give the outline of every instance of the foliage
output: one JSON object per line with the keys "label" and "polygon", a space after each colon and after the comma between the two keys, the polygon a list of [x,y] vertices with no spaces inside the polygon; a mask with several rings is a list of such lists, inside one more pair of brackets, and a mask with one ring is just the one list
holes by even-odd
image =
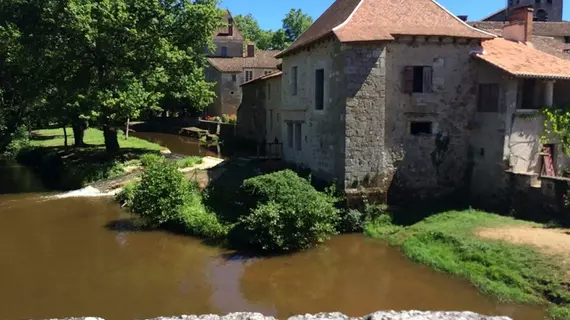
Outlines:
{"label": "foliage", "polygon": [[202,109],[214,100],[213,85],[205,81],[203,69],[206,64],[204,48],[211,46],[211,36],[220,24],[222,14],[214,0],[165,0],[88,0],[82,1],[32,0],[28,1],[4,0],[0,9],[0,60],[9,64],[0,66],[1,79],[6,80],[0,84],[0,111],[9,121],[0,124],[8,132],[29,115],[39,115],[53,120],[60,125],[90,122],[104,127],[105,144],[108,151],[116,151],[119,147],[113,126],[121,126],[126,120],[135,118],[142,112],[158,110],[162,99],[183,101],[194,109]]}
{"label": "foliage", "polygon": [[234,114],[223,114],[222,117],[222,121],[223,123],[232,124],[236,124],[237,122],[237,116]]}
{"label": "foliage", "polygon": [[116,195],[116,199],[121,205],[122,206],[127,207],[131,207],[133,204],[133,202],[135,191],[137,187],[137,182],[132,181],[132,182],[125,184],[120,192]]}
{"label": "foliage", "polygon": [[174,164],[155,162],[145,169],[141,181],[136,186],[132,195],[123,195],[132,202],[131,210],[142,218],[146,225],[153,227],[158,227],[168,225],[180,226],[187,232],[193,235],[217,239],[226,236],[227,228],[221,225],[216,216],[212,213],[207,211],[196,185],[189,182]]}
{"label": "foliage", "polygon": [[289,42],[293,42],[313,24],[313,19],[307,14],[303,13],[301,9],[291,9],[286,15],[282,22],[283,22],[283,29],[288,37]]}
{"label": "foliage", "polygon": [[11,134],[10,142],[6,147],[3,154],[8,157],[16,157],[19,152],[24,149],[30,147],[30,142],[29,133],[26,127],[20,126],[15,132]]}
{"label": "foliage", "polygon": [[146,168],[158,163],[164,163],[165,161],[165,157],[159,154],[148,153],[141,156],[140,161],[141,161],[141,165]]}
{"label": "foliage", "polygon": [[309,182],[290,170],[287,170],[260,176],[246,180],[242,186],[243,206],[250,213],[239,219],[240,228],[244,230],[243,234],[250,246],[266,251],[289,251],[309,248],[324,241],[336,233],[335,227],[338,221],[338,211],[335,207],[336,199],[333,195],[318,192]]}
{"label": "foliage", "polygon": [[291,9],[283,19],[283,28],[274,31],[261,29],[258,22],[251,14],[234,16],[234,20],[238,28],[247,40],[255,42],[257,48],[264,50],[284,50],[304,32],[313,22],[312,18],[308,15],[303,13],[301,9]]}
{"label": "foliage", "polygon": [[570,302],[570,291],[563,286],[565,272],[561,266],[556,264],[555,260],[545,257],[533,247],[512,244],[500,241],[484,240],[473,234],[477,229],[498,227],[510,225],[536,226],[535,224],[474,210],[442,212],[408,227],[394,225],[392,217],[388,215],[383,215],[366,225],[366,233],[377,238],[384,239],[395,245],[402,247],[404,253],[414,261],[425,264],[439,271],[467,278],[484,292],[493,295],[503,301],[513,301],[527,303],[538,303],[546,301],[556,304],[552,316],[568,314],[566,307]]}
{"label": "foliage", "polygon": [[203,161],[201,157],[195,156],[190,156],[176,162],[177,167],[180,168],[187,168],[195,166],[202,163]]}
{"label": "foliage", "polygon": [[542,139],[542,143],[547,143],[553,135],[559,139],[560,139],[564,152],[570,156],[570,106],[558,107],[555,106],[551,107],[545,107],[540,110],[545,119],[544,128],[544,133]]}

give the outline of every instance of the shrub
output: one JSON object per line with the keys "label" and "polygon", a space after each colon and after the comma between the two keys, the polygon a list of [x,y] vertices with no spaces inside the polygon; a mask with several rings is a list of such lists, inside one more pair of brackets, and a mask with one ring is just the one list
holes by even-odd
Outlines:
{"label": "shrub", "polygon": [[255,248],[267,251],[285,251],[305,249],[327,240],[332,235],[336,233],[335,227],[338,221],[338,211],[335,207],[336,198],[328,194],[318,192],[309,182],[290,170],[286,170],[249,179],[243,183],[241,193],[245,200],[243,205],[250,214],[239,218],[239,228],[243,229],[242,235],[246,238],[247,243]]}
{"label": "shrub", "polygon": [[144,172],[140,183],[134,191],[132,210],[143,218],[148,225],[155,227],[162,225],[167,222],[172,221],[177,219],[177,215],[182,206],[186,203],[191,194],[191,188],[189,183],[173,164],[154,162],[149,165]]}
{"label": "shrub", "polygon": [[11,136],[11,140],[4,151],[4,156],[11,157],[16,157],[19,152],[24,149],[28,148],[30,145],[30,141],[29,134],[25,126],[20,126]]}
{"label": "shrub", "polygon": [[342,210],[340,220],[339,226],[339,230],[344,233],[349,233],[362,232],[366,221],[365,215],[366,214],[358,210],[348,209],[350,210]]}
{"label": "shrub", "polygon": [[116,199],[121,205],[122,206],[127,207],[131,207],[133,204],[133,202],[135,191],[137,187],[137,182],[133,181],[124,185],[121,191],[116,195]]}
{"label": "shrub", "polygon": [[149,153],[142,156],[141,155],[140,161],[143,167],[148,167],[156,163],[164,162],[165,160],[164,156],[157,154],[153,153]]}
{"label": "shrub", "polygon": [[201,157],[195,156],[190,156],[176,162],[178,168],[187,168],[192,167],[203,162]]}
{"label": "shrub", "polygon": [[147,226],[158,227],[167,224],[181,227],[187,232],[193,235],[216,239],[224,237],[227,233],[227,229],[221,225],[216,215],[208,211],[204,205],[196,184],[191,183],[180,173],[175,165],[161,162],[153,162],[144,172],[140,183],[136,184],[132,192],[126,187],[117,198],[131,204],[131,210],[136,214],[142,217]]}

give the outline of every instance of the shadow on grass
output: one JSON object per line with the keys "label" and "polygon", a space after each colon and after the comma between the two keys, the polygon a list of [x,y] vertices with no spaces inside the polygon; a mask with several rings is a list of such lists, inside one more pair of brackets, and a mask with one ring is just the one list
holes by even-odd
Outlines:
{"label": "shadow on grass", "polygon": [[[64,137],[64,135],[43,135],[33,134],[30,136],[30,140],[35,141],[45,141],[59,139],[61,138],[62,140]],[[68,134],[68,138],[70,138],[69,136]],[[72,142],[71,140],[70,143]]]}

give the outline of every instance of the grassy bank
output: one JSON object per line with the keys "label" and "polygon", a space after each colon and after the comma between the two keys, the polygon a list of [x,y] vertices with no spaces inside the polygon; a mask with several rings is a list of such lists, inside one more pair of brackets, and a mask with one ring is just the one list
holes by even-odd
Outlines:
{"label": "grassy bank", "polygon": [[158,153],[161,149],[160,145],[134,137],[127,139],[120,133],[119,137],[120,151],[116,154],[110,155],[105,151],[103,131],[92,128],[86,129],[84,139],[85,147],[73,148],[73,137],[71,128],[67,130],[68,147],[65,147],[65,137],[61,128],[55,129],[36,130],[31,135],[28,148],[21,149],[17,155],[18,161],[26,165],[36,167],[47,185],[53,188],[64,189],[76,189],[94,181],[120,176],[125,173],[124,167],[138,164],[140,157],[149,153]]}
{"label": "grassy bank", "polygon": [[467,278],[482,291],[503,301],[511,301],[523,303],[550,303],[551,316],[555,319],[570,319],[570,286],[568,282],[569,267],[564,264],[562,259],[547,255],[530,246],[512,244],[504,241],[483,239],[475,234],[477,230],[508,226],[543,227],[535,224],[474,210],[446,212],[432,216],[411,226],[398,225],[398,216],[384,215],[367,224],[365,232],[372,237],[386,240],[393,245],[401,247],[405,255],[419,263],[425,264],[439,271]]}

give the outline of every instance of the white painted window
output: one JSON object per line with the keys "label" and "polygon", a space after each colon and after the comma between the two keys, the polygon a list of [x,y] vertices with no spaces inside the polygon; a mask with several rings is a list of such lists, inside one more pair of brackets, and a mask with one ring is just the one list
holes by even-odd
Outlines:
{"label": "white painted window", "polygon": [[292,95],[297,95],[298,87],[298,70],[297,66],[293,66],[291,72],[291,89]]}
{"label": "white painted window", "polygon": [[245,70],[245,81],[247,82],[252,80],[253,78],[253,70]]}

